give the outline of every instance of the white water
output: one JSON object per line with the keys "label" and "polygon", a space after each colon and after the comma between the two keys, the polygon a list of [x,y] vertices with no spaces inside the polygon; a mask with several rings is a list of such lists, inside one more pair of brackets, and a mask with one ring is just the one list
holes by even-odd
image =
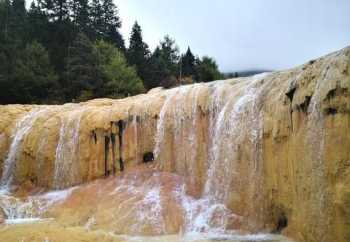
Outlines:
{"label": "white water", "polygon": [[171,105],[172,100],[177,93],[178,91],[178,89],[172,89],[167,92],[167,95],[164,103],[159,115],[159,119],[157,125],[157,131],[155,139],[155,147],[154,151],[155,159],[157,159],[159,158],[163,143],[162,142],[164,138],[165,132],[166,119],[165,121],[167,111],[169,106]]}
{"label": "white water", "polygon": [[4,164],[2,176],[0,182],[0,186],[4,188],[8,187],[11,185],[13,178],[13,174],[15,167],[16,161],[19,155],[21,155],[21,150],[23,141],[32,128],[34,123],[41,114],[47,110],[45,109],[34,109],[28,113],[23,116],[16,124],[16,126],[13,132],[11,146],[10,144],[9,152],[5,161]]}
{"label": "white water", "polygon": [[[186,186],[176,192],[186,213],[186,219],[184,229],[185,234],[199,233],[220,234],[231,233],[235,231],[226,231],[229,222],[233,220],[240,221],[240,217],[232,213],[226,206],[230,192],[235,191],[233,179],[239,176],[236,172],[237,151],[244,138],[249,140],[252,150],[253,159],[259,159],[259,140],[261,136],[261,117],[257,105],[258,93],[255,85],[267,74],[255,76],[253,82],[248,82],[244,84],[237,90],[219,81],[208,85],[211,95],[209,111],[210,117],[208,131],[211,142],[209,142],[208,167],[207,177],[203,193],[199,200],[186,195]],[[195,177],[196,171],[196,150],[197,146],[196,127],[196,121],[199,107],[198,96],[203,86],[185,86],[172,90],[168,94],[160,113],[160,118],[157,125],[156,146],[155,150],[156,158],[163,164],[168,163],[161,154],[164,149],[167,126],[167,119],[171,118],[174,125],[172,128],[174,143],[182,146],[189,147],[191,153],[187,154],[181,149],[177,150],[177,146],[174,147],[176,155],[175,166],[179,164],[187,164],[188,177]],[[186,125],[184,125],[186,114],[190,117],[192,125],[189,130],[185,130]],[[184,110],[189,102],[193,104],[189,114]],[[188,139],[184,134],[189,133]],[[238,98],[231,98],[238,95]],[[249,129],[249,132],[242,132]],[[258,163],[254,160],[254,164]]]}
{"label": "white water", "polygon": [[84,112],[84,109],[73,112],[69,112],[67,116],[63,116],[61,119],[61,125],[58,144],[56,150],[56,154],[53,183],[55,188],[58,189],[68,187],[79,182],[74,180],[78,177],[79,169],[79,135],[81,118]]}
{"label": "white water", "polygon": [[[229,91],[231,95],[240,94],[239,99],[233,99],[227,94],[229,86],[218,83],[210,84],[208,88],[212,92],[209,111],[210,118],[209,129],[211,140],[209,150],[208,169],[207,176],[202,195],[198,200],[186,194],[186,185],[175,192],[185,211],[185,224],[183,230],[184,236],[190,240],[202,236],[206,238],[216,238],[245,241],[250,240],[266,240],[271,239],[270,235],[250,235],[244,236],[236,234],[235,231],[227,231],[226,228],[232,219],[242,219],[226,207],[230,190],[235,190],[231,180],[237,175],[235,165],[237,146],[243,138],[242,129],[251,129],[249,138],[254,145],[258,141],[260,136],[259,115],[255,106],[257,95],[253,84],[245,85],[242,89]],[[172,118],[174,137],[175,143],[183,142],[183,136],[188,137],[183,145],[187,146],[191,152],[178,155],[179,159],[186,161],[189,175],[197,173],[196,163],[198,138],[196,130],[199,111],[198,97],[202,89],[202,85],[192,85],[169,90],[163,107],[160,113],[157,128],[155,152],[156,158],[160,158],[167,129],[167,119]],[[83,110],[61,117],[61,125],[59,139],[56,152],[54,179],[54,187],[60,188],[72,185],[79,169],[78,164],[80,122],[83,114]],[[165,232],[161,200],[161,188],[155,183],[138,186],[129,183],[117,187],[116,193],[124,189],[132,194],[144,197],[131,208],[127,208],[137,211],[137,222],[132,225],[135,232],[141,231],[146,220],[160,233]],[[24,201],[9,196],[4,193],[2,197],[7,196],[9,203],[3,205],[8,218],[7,223],[27,223],[41,221],[40,216],[50,207],[65,200],[72,190],[66,190],[30,197]],[[14,152],[13,158],[9,159],[13,163],[22,140],[30,130],[36,118],[31,116],[18,123],[18,130],[12,144]],[[184,129],[189,126],[184,125],[186,113],[184,108],[189,99],[192,105],[189,115],[191,125],[189,130]],[[136,115],[133,121],[136,147],[138,142],[138,133]],[[86,229],[90,230],[95,222],[95,218],[91,217],[86,225]],[[227,149],[231,152],[230,156],[226,153]],[[135,151],[138,157],[138,147]],[[123,209],[127,207],[118,204]],[[44,146],[46,141],[39,145]]]}
{"label": "white water", "polygon": [[50,192],[27,197],[26,199],[22,199],[15,197],[8,192],[0,193],[0,207],[4,212],[7,218],[6,223],[10,224],[21,223],[27,223],[40,221],[44,220],[41,217],[49,208],[60,203],[64,202],[67,197],[76,189],[76,187],[65,190]]}

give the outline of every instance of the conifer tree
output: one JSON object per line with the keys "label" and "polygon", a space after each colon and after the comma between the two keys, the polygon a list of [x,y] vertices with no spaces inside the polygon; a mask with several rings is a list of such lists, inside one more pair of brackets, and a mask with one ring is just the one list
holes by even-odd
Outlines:
{"label": "conifer tree", "polygon": [[149,78],[148,67],[148,61],[150,57],[150,51],[147,44],[143,41],[142,35],[142,31],[140,26],[136,21],[133,26],[131,34],[129,47],[126,54],[128,62],[130,65],[135,66],[138,74],[144,82],[146,86]]}
{"label": "conifer tree", "polygon": [[120,19],[118,15],[118,11],[117,7],[113,2],[113,0],[92,0],[91,7],[91,13],[92,25],[95,35],[95,39],[108,41],[116,46],[116,47],[124,52],[125,50],[125,45],[124,40],[122,36],[119,31],[120,26],[121,28],[121,23]]}
{"label": "conifer tree", "polygon": [[97,60],[94,54],[94,47],[92,43],[85,34],[79,33],[74,41],[72,45],[69,49],[69,54],[67,58],[65,77],[67,84],[68,89],[67,91],[67,95],[70,99],[74,99],[79,98],[82,93],[88,91],[92,93],[93,88],[97,70],[96,71],[96,66]]}
{"label": "conifer tree", "polygon": [[188,47],[188,48],[185,55],[182,56],[182,62],[181,60],[182,70],[182,75],[185,76],[193,76],[195,73],[195,58],[190,49],[190,47]]}
{"label": "conifer tree", "polygon": [[38,0],[38,4],[48,17],[51,22],[56,21],[58,21],[63,22],[61,21],[66,20],[70,17],[69,16],[70,5],[68,0]]}
{"label": "conifer tree", "polygon": [[90,29],[91,25],[90,21],[91,21],[89,17],[90,7],[88,3],[88,0],[71,0],[70,3],[71,14],[70,15],[72,20],[75,25],[78,32],[82,32],[89,36],[91,35],[91,31]]}
{"label": "conifer tree", "polygon": [[214,59],[207,56],[205,56],[201,59],[203,60],[197,60],[197,75],[198,73],[197,80],[199,82],[207,82],[221,79],[222,77],[222,75],[218,69],[218,66],[215,60]]}
{"label": "conifer tree", "polygon": [[57,77],[53,70],[49,60],[48,54],[42,45],[37,42],[32,43],[27,45],[22,54],[20,59],[18,58],[15,66],[13,78],[14,83],[16,83],[12,85],[18,90],[22,90],[19,92],[17,92],[17,102],[26,103],[39,103],[48,100],[50,94],[52,94],[57,87],[57,82],[56,84]]}
{"label": "conifer tree", "polygon": [[41,9],[39,5],[35,4],[35,2],[33,1],[28,12],[28,30],[29,40],[32,41],[37,41],[44,45],[47,49],[49,31],[48,33],[49,27],[49,23],[47,17],[43,11]]}

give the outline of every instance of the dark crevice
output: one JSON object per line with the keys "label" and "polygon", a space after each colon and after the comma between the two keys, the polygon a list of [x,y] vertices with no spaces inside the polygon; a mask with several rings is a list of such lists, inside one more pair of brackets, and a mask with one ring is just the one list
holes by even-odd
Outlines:
{"label": "dark crevice", "polygon": [[338,113],[338,110],[335,108],[326,108],[325,110],[325,114],[328,115],[334,115]]}
{"label": "dark crevice", "polygon": [[348,89],[346,88],[342,88],[338,86],[335,88],[330,90],[327,94],[325,99],[329,101],[330,100],[336,97],[336,95],[341,95],[346,93],[347,91],[348,93]]}
{"label": "dark crevice", "polygon": [[148,152],[144,154],[143,157],[143,162],[146,163],[153,162],[154,160],[154,156],[153,152]]}
{"label": "dark crevice", "polygon": [[331,90],[327,93],[326,98],[328,100],[329,100],[335,97],[337,89],[336,88]]}
{"label": "dark crevice", "polygon": [[117,123],[118,128],[119,130],[118,129],[119,145],[119,161],[120,171],[124,171],[124,162],[122,156],[123,136],[124,122],[123,120],[119,120]]}
{"label": "dark crevice", "polygon": [[311,98],[313,97],[309,96],[305,96],[304,102],[299,105],[298,104],[298,109],[303,112],[306,113],[307,113],[308,108],[311,101]]}
{"label": "dark crevice", "polygon": [[94,129],[92,132],[91,130],[91,135],[94,140],[95,144],[97,144],[97,135]]}
{"label": "dark crevice", "polygon": [[277,224],[275,230],[271,231],[276,234],[280,234],[284,228],[285,229],[288,225],[288,220],[287,216],[283,213],[278,217]]}
{"label": "dark crevice", "polygon": [[308,64],[311,65],[312,65],[317,61],[315,60],[310,60]]}
{"label": "dark crevice", "polygon": [[108,164],[109,152],[109,146],[110,140],[109,136],[105,136],[105,176],[108,176],[110,172],[108,168]]}
{"label": "dark crevice", "polygon": [[291,89],[286,93],[286,95],[289,99],[292,104],[294,96],[294,95],[297,88],[295,87]]}
{"label": "dark crevice", "polygon": [[111,138],[112,148],[112,153],[113,169],[112,167],[113,171],[113,174],[117,173],[116,172],[116,167],[115,163],[116,165],[115,149],[115,134],[111,133],[110,140]]}
{"label": "dark crevice", "polygon": [[292,104],[294,96],[295,93],[297,88],[295,87],[291,89],[286,93],[287,98],[288,97],[290,101],[290,122],[292,133],[293,131],[293,109]]}
{"label": "dark crevice", "polygon": [[141,123],[141,117],[137,115],[136,117],[136,121],[137,123]]}

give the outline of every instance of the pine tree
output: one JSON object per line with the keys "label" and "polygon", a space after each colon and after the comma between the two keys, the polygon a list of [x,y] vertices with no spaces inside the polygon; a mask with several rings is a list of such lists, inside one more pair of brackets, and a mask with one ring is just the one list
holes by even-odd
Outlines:
{"label": "pine tree", "polygon": [[197,60],[197,71],[198,75],[197,80],[199,82],[207,82],[220,79],[222,78],[222,75],[218,69],[218,66],[215,60],[212,58],[205,56],[201,59],[203,60]]}
{"label": "pine tree", "polygon": [[39,42],[47,47],[48,37],[49,33],[48,32],[49,23],[47,17],[43,11],[41,9],[39,5],[35,4],[35,2],[33,1],[28,12],[28,31],[29,39],[30,41],[34,41],[34,40]]}
{"label": "pine tree", "polygon": [[71,14],[70,15],[72,20],[76,27],[77,32],[82,32],[87,35],[91,37],[91,28],[90,30],[91,25],[90,21],[91,21],[89,17],[90,7],[88,3],[88,0],[71,0],[70,3]]}
{"label": "pine tree", "polygon": [[169,70],[170,70],[172,75],[176,76],[178,74],[177,69],[178,71],[177,65],[180,57],[179,56],[179,50],[175,43],[175,40],[171,39],[167,34],[164,38],[164,40],[160,42],[160,55]]}
{"label": "pine tree", "polygon": [[147,89],[153,88],[158,86],[171,87],[177,84],[176,76],[178,75],[178,70],[179,52],[178,48],[175,43],[175,41],[168,36],[165,36],[163,41],[161,41],[159,45],[155,50],[152,55],[148,64],[148,77],[146,85]]}
{"label": "pine tree", "polygon": [[94,88],[94,82],[96,78],[96,72],[97,74],[96,65],[97,61],[94,50],[94,46],[85,34],[79,33],[76,38],[72,45],[69,49],[69,54],[67,60],[65,76],[67,83],[68,90],[67,91],[67,95],[70,99],[74,99],[79,98],[83,91],[88,91],[92,93]]}
{"label": "pine tree", "polygon": [[135,69],[132,67],[128,66],[126,59],[121,51],[119,50],[113,45],[103,41],[98,41],[95,45],[95,50],[97,51],[98,61],[98,69],[100,72],[99,78],[102,78],[102,85],[100,89],[103,92],[99,92],[97,96],[123,97],[137,94],[144,91],[142,80],[138,76]]}
{"label": "pine tree", "polygon": [[55,21],[59,21],[61,22],[65,20],[69,19],[69,12],[70,8],[68,0],[38,0],[38,4],[39,6],[45,13],[48,17],[51,22]]}
{"label": "pine tree", "polygon": [[182,56],[181,67],[182,65],[182,75],[187,77],[192,76],[195,74],[195,58],[190,49],[190,47],[188,47],[188,48],[185,55]]}
{"label": "pine tree", "polygon": [[20,58],[18,58],[15,66],[13,78],[14,83],[13,85],[17,90],[21,90],[21,93],[17,92],[16,102],[27,103],[39,103],[48,100],[50,94],[57,88],[56,84],[57,77],[54,72],[52,67],[51,67],[47,51],[46,51],[42,45],[37,42],[32,43],[27,45]]}
{"label": "pine tree", "polygon": [[8,33],[11,39],[12,43],[18,45],[17,47],[21,46],[24,47],[24,46],[27,41],[27,26],[28,28],[27,19],[27,12],[25,6],[25,1],[23,0],[13,0],[9,11],[8,20]]}
{"label": "pine tree", "polygon": [[118,15],[118,10],[116,6],[113,2],[113,0],[92,0],[90,13],[91,13],[92,28],[95,34],[95,39],[100,40],[104,40],[109,42],[115,45],[116,47],[124,52],[125,50],[125,45],[124,40],[122,36],[119,31],[120,26],[121,28],[121,23],[120,19]]}
{"label": "pine tree", "polygon": [[129,47],[127,51],[127,59],[129,64],[136,67],[137,72],[138,74],[144,82],[146,86],[149,78],[148,67],[148,61],[150,57],[150,51],[147,44],[143,41],[142,35],[142,31],[140,26],[136,21],[133,26],[131,34]]}

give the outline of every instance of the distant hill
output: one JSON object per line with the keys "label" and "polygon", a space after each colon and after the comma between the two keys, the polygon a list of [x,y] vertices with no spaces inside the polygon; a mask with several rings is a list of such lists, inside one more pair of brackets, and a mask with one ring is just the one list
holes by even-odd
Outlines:
{"label": "distant hill", "polygon": [[251,69],[253,70],[246,70],[234,72],[229,72],[223,73],[224,77],[227,78],[243,77],[247,77],[262,73],[267,72],[271,72],[272,70],[255,69]]}

